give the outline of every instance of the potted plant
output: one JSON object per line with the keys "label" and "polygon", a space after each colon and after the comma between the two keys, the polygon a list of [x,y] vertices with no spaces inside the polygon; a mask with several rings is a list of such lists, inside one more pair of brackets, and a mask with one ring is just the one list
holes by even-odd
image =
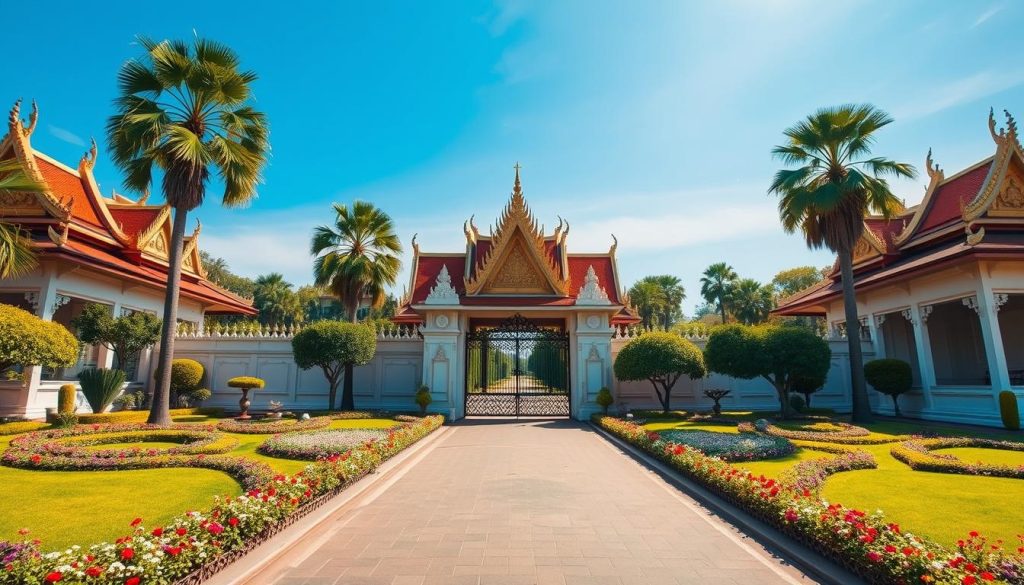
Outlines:
{"label": "potted plant", "polygon": [[425,415],[428,407],[432,401],[432,397],[430,393],[429,387],[425,385],[421,385],[418,390],[415,396],[415,401],[420,408],[421,415]]}
{"label": "potted plant", "polygon": [[270,400],[269,403],[269,417],[272,418],[278,419],[282,418],[282,412],[283,404],[279,401]]}
{"label": "potted plant", "polygon": [[241,412],[237,419],[246,420],[251,418],[248,412],[251,403],[248,397],[249,391],[255,389],[261,389],[265,387],[265,381],[259,378],[248,376],[240,376],[228,380],[227,385],[232,388],[239,388],[242,392],[242,396],[239,402]]}
{"label": "potted plant", "polygon": [[607,415],[609,407],[614,403],[614,398],[610,390],[606,387],[602,387],[599,391],[596,397],[596,402],[603,409],[603,413]]}

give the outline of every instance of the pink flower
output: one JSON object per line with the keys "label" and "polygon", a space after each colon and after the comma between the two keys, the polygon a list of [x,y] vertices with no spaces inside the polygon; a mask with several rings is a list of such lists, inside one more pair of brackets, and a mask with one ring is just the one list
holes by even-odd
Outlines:
{"label": "pink flower", "polygon": [[224,531],[224,527],[220,524],[216,522],[211,522],[206,527],[209,532],[214,535],[218,535]]}
{"label": "pink flower", "polygon": [[866,555],[868,559],[872,562],[877,563],[881,561],[882,557],[880,553],[873,551],[869,551]]}

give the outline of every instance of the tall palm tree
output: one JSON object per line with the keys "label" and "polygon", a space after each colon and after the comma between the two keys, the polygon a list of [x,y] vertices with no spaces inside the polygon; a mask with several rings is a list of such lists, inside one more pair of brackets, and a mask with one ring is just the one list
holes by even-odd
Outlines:
{"label": "tall palm tree", "polygon": [[302,304],[292,287],[291,283],[286,282],[280,273],[271,273],[257,278],[255,282],[254,304],[260,311],[260,317],[263,322],[272,325],[279,325],[303,320],[304,312]]}
{"label": "tall palm tree", "polygon": [[670,275],[658,275],[654,276],[647,276],[641,281],[646,282],[650,282],[656,285],[660,293],[661,306],[659,312],[663,327],[668,330],[681,311],[680,305],[686,297],[685,288],[682,286],[680,278]]}
{"label": "tall palm tree", "polygon": [[[400,267],[399,255],[402,248],[391,219],[386,213],[368,202],[356,201],[350,206],[336,203],[332,206],[337,216],[333,226],[323,225],[314,229],[310,250],[314,258],[315,285],[325,287],[338,297],[346,311],[350,322],[358,322],[358,310],[362,299],[369,297],[372,307],[380,307],[386,299],[386,288],[395,284]],[[352,364],[347,364],[342,395],[342,410],[354,410]]]}
{"label": "tall palm tree", "polygon": [[628,292],[629,301],[636,309],[641,320],[641,326],[646,329],[653,328],[656,317],[662,312],[665,303],[662,289],[647,277],[632,285]]}
{"label": "tall palm tree", "polygon": [[[893,121],[888,114],[870,105],[845,105],[821,109],[784,131],[788,143],[773,148],[773,154],[785,164],[798,168],[778,170],[768,192],[780,196],[779,206],[780,220],[787,233],[802,231],[809,248],[825,247],[838,255],[843,289],[846,323],[858,324],[851,251],[863,233],[865,216],[870,212],[889,218],[902,209],[902,205],[892,192],[885,177],[914,178],[917,172],[912,165],[870,155],[876,132]],[[870,422],[871,414],[865,382],[859,335],[847,335],[851,365],[853,418],[856,422]]]}
{"label": "tall palm tree", "polygon": [[158,368],[163,373],[155,389],[148,423],[170,425],[169,392],[184,236],[188,213],[201,205],[213,176],[223,187],[222,204],[231,207],[246,205],[254,196],[269,152],[268,129],[265,115],[250,107],[251,85],[257,78],[254,73],[240,70],[238,57],[229,47],[207,40],[195,39],[193,43],[139,39],[145,52],[141,59],[128,60],[118,74],[119,96],[115,101],[115,113],[107,123],[108,144],[113,161],[125,172],[124,187],[137,192],[147,193],[154,184],[154,166],[162,175],[162,191],[167,202],[174,210],[172,234]]}
{"label": "tall palm tree", "polygon": [[771,285],[763,285],[753,279],[746,278],[737,280],[732,286],[730,293],[730,304],[734,314],[738,320],[745,324],[750,325],[764,322],[768,317],[770,312],[774,307],[774,291]]}
{"label": "tall palm tree", "polygon": [[[18,226],[10,223],[0,222],[0,279],[16,278],[25,275],[35,268],[37,261],[30,237]],[[0,161],[0,190],[10,191],[37,192],[42,190],[46,187],[38,183],[26,175],[20,163],[15,158],[5,161]]]}
{"label": "tall palm tree", "polygon": [[727,304],[729,300],[729,293],[733,282],[737,279],[737,275],[733,268],[723,261],[710,266],[704,271],[700,280],[701,286],[701,296],[709,303],[717,306],[721,315],[722,323],[726,323],[727,315]]}

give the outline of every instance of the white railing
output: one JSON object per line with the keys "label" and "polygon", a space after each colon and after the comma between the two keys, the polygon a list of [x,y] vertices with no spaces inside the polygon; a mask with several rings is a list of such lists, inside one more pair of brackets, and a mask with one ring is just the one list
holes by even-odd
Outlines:
{"label": "white railing", "polygon": [[[613,340],[628,340],[636,338],[645,333],[656,331],[664,331],[664,329],[650,328],[646,328],[638,325],[636,326],[623,326],[615,328],[615,332],[612,337]],[[694,332],[680,333],[682,338],[695,342],[703,342],[708,340],[708,333],[705,329]]]}
{"label": "white railing", "polygon": [[[240,339],[290,339],[303,330],[302,324],[290,325],[259,326],[231,324],[212,327],[202,330],[194,327],[181,325],[176,330],[175,337],[179,339],[219,339],[223,338]],[[419,338],[419,328],[415,326],[396,325],[390,328],[378,328],[377,333],[377,339],[381,341],[410,340]]]}

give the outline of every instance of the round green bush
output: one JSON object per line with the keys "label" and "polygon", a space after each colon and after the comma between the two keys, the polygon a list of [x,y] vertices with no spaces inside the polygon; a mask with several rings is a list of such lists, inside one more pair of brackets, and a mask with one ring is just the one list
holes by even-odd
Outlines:
{"label": "round green bush", "polygon": [[233,377],[227,381],[227,385],[232,388],[249,389],[263,389],[265,386],[265,381],[257,377],[245,376]]}
{"label": "round green bush", "polygon": [[[171,373],[171,390],[175,395],[188,394],[199,387],[205,373],[205,367],[198,361],[186,358],[179,358],[172,360]],[[159,382],[161,375],[161,370],[158,366],[154,373],[154,379]]]}
{"label": "round green bush", "polygon": [[432,397],[428,386],[424,385],[420,387],[415,396],[415,402],[420,407],[421,413],[425,413],[427,408],[432,402]]}
{"label": "round green bush", "polygon": [[78,360],[79,342],[64,326],[58,323],[44,320],[24,310],[10,305],[0,304],[0,374],[14,366],[31,366],[36,365],[53,368],[72,365]]}
{"label": "round green bush", "polygon": [[790,405],[795,411],[800,412],[804,409],[806,403],[803,397],[797,394],[790,394],[789,399]]}
{"label": "round green bush", "polygon": [[650,380],[654,385],[665,412],[670,411],[670,391],[680,377],[686,375],[691,379],[703,378],[707,372],[702,352],[696,345],[677,334],[661,332],[653,332],[642,335],[628,342],[617,355],[614,364],[614,371],[617,378],[624,381]]}
{"label": "round green bush", "polygon": [[77,386],[74,384],[65,384],[60,387],[58,397],[58,413],[64,414],[69,413],[74,413],[77,408]]}
{"label": "round green bush", "polygon": [[202,402],[211,398],[212,397],[212,393],[209,389],[205,388],[199,388],[191,393],[191,399],[196,402]]}
{"label": "round green bush", "polygon": [[1018,405],[1016,395],[1010,391],[1002,391],[999,395],[999,402],[1001,418],[1005,428],[1012,430],[1020,430],[1020,419]]}
{"label": "round green bush", "polygon": [[596,402],[602,409],[604,413],[607,413],[608,409],[614,402],[614,398],[610,390],[606,387],[602,387],[599,391],[596,397]]}
{"label": "round green bush", "polygon": [[898,396],[909,391],[913,383],[911,366],[908,362],[897,359],[887,358],[869,361],[864,366],[864,370],[866,381],[879,392],[891,396],[894,403],[895,414],[899,417],[900,413],[898,402]]}

